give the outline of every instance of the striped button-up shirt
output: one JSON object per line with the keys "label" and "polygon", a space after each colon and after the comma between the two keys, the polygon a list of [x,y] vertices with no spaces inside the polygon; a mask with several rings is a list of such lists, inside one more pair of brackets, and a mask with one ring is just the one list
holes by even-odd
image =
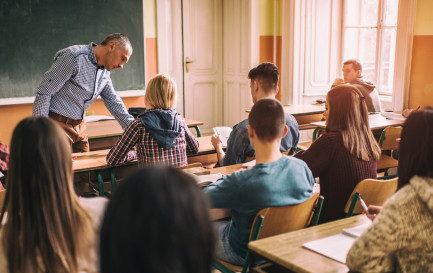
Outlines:
{"label": "striped button-up shirt", "polygon": [[134,119],[127,111],[125,106],[119,96],[116,94],[110,78],[110,72],[103,67],[98,66],[97,62],[93,49],[96,44],[92,43],[88,45],[76,45],[63,49],[56,53],[53,64],[49,70],[45,73],[42,81],[37,90],[33,110],[33,116],[48,116],[49,111],[51,111],[75,120],[83,120],[86,110],[97,98],[100,95],[109,111],[118,121],[124,130]]}

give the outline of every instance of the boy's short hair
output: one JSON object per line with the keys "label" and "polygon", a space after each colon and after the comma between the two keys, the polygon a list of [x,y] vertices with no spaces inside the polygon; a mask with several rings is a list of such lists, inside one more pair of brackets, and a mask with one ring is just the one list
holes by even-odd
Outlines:
{"label": "boy's short hair", "polygon": [[268,62],[264,62],[249,71],[248,76],[249,80],[257,80],[259,83],[262,89],[267,92],[272,90],[276,90],[278,85],[279,76],[279,72],[278,69],[275,64]]}
{"label": "boy's short hair", "polygon": [[169,76],[164,74],[158,74],[150,80],[147,86],[146,91],[145,97],[147,104],[151,105],[153,109],[154,108],[164,108],[162,109],[174,108],[176,101],[176,97],[177,89],[175,81]]}
{"label": "boy's short hair", "polygon": [[276,139],[281,138],[284,130],[285,122],[285,117],[284,110],[280,102],[274,99],[269,98],[265,98],[260,100],[254,104],[249,115],[249,124],[256,134],[261,141],[266,142],[270,142]]}
{"label": "boy's short hair", "polygon": [[343,64],[343,65],[347,65],[352,64],[352,68],[356,71],[361,71],[362,73],[362,65],[359,61],[358,59],[350,59],[346,60]]}

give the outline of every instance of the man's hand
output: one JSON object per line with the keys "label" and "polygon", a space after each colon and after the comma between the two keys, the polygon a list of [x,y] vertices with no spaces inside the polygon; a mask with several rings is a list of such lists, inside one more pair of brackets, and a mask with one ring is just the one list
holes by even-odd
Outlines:
{"label": "man's hand", "polygon": [[340,78],[336,78],[332,85],[333,87],[343,84],[345,84],[344,80]]}
{"label": "man's hand", "polygon": [[219,165],[222,166],[223,166],[222,161],[225,155],[224,151],[223,150],[221,141],[219,135],[214,134],[211,138],[211,142],[216,151]]}
{"label": "man's hand", "polygon": [[214,148],[217,150],[220,148],[222,148],[222,145],[221,140],[219,135],[214,134],[211,138],[211,142]]}

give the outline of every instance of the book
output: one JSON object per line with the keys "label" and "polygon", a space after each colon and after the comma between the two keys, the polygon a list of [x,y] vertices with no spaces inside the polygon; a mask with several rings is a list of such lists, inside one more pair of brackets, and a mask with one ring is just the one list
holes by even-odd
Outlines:
{"label": "book", "polygon": [[332,259],[344,264],[346,263],[346,256],[355,240],[372,224],[368,223],[362,225],[350,228],[343,229],[342,233],[309,242],[303,244],[303,247],[325,256]]}
{"label": "book", "polygon": [[406,118],[399,113],[389,112],[383,112],[380,114],[388,119],[395,120],[406,120]]}
{"label": "book", "polygon": [[232,128],[228,127],[214,127],[213,130],[215,134],[220,136],[220,138],[223,148],[226,148],[227,146],[227,141],[229,137],[232,130]]}

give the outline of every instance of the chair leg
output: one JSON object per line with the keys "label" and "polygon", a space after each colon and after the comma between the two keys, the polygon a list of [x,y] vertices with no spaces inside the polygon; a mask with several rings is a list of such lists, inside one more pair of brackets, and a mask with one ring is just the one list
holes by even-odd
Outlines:
{"label": "chair leg", "polygon": [[111,181],[111,194],[113,194],[116,186],[116,179],[115,175],[114,170],[113,168],[109,168],[110,177]]}
{"label": "chair leg", "polygon": [[100,170],[95,170],[96,176],[97,174],[98,184],[98,188],[99,196],[104,196],[104,188],[102,175]]}
{"label": "chair leg", "polygon": [[358,201],[360,197],[360,194],[357,192],[356,192],[353,197],[351,204],[348,211],[346,215],[346,217],[351,217],[353,214],[353,212],[355,208],[356,204]]}

